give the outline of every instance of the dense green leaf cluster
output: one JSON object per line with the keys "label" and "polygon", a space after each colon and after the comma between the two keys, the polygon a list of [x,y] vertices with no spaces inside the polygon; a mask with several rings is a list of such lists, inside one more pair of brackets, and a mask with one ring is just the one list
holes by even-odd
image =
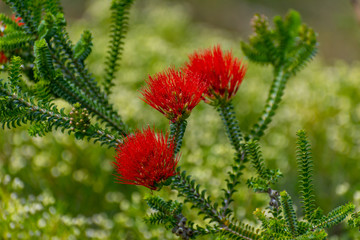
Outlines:
{"label": "dense green leaf cluster", "polygon": [[105,93],[109,95],[111,92],[111,88],[114,84],[115,75],[119,67],[119,61],[123,50],[124,40],[126,34],[128,30],[128,20],[129,10],[134,0],[116,0],[112,2],[111,9],[112,12],[111,17],[112,23],[110,33],[111,31],[111,39],[109,45],[109,49],[107,58],[106,62],[105,77],[103,82]]}
{"label": "dense green leaf cluster", "polygon": [[247,155],[256,171],[258,177],[255,178],[253,177],[247,180],[248,187],[251,188],[256,192],[268,192],[271,186],[271,185],[275,184],[282,175],[280,171],[277,168],[276,170],[270,169],[265,166],[264,159],[262,158],[262,154],[260,148],[260,147],[257,141],[251,141],[246,144],[247,151]]}
{"label": "dense green leaf cluster", "polygon": [[290,11],[284,20],[278,15],[274,19],[275,28],[271,30],[267,17],[256,14],[252,21],[254,33],[250,38],[248,43],[242,42],[241,46],[244,53],[252,62],[263,64],[268,64],[272,66],[274,76],[267,100],[262,115],[252,129],[248,138],[258,139],[263,135],[275,112],[282,98],[287,81],[290,77],[294,75],[308,63],[315,55],[317,51],[317,41],[315,32],[306,25],[301,23],[301,16],[295,11]]}
{"label": "dense green leaf cluster", "polygon": [[[58,1],[5,1],[17,14],[25,25],[21,26],[5,16],[1,14],[0,19],[6,27],[3,35],[0,39],[0,50],[20,56],[19,51],[25,51],[31,56],[23,59],[25,67],[34,62],[33,68],[23,70],[29,80],[37,84],[29,85],[21,79],[20,58],[14,58],[10,66],[9,73],[10,90],[4,82],[2,89],[2,102],[7,103],[2,106],[4,110],[2,121],[3,125],[15,127],[16,123],[31,121],[37,121],[30,131],[31,135],[43,135],[51,130],[53,125],[56,128],[60,127],[63,131],[70,128],[69,117],[61,110],[61,120],[54,121],[54,117],[49,117],[49,114],[60,116],[55,105],[51,99],[62,98],[72,105],[78,104],[89,111],[90,115],[110,129],[102,130],[98,125],[81,129],[82,133],[76,133],[76,138],[95,138],[113,147],[117,138],[111,135],[126,135],[128,130],[118,114],[108,101],[107,97],[100,88],[95,80],[88,71],[84,62],[91,52],[92,40],[90,31],[85,31],[75,46],[71,43],[66,30],[66,22],[64,18]],[[14,104],[21,109],[9,108]],[[42,111],[34,111],[35,107],[42,108]],[[16,98],[21,99],[22,106]],[[37,112],[29,116],[29,112]],[[98,135],[106,135],[105,139]],[[86,124],[90,124],[89,118]]]}

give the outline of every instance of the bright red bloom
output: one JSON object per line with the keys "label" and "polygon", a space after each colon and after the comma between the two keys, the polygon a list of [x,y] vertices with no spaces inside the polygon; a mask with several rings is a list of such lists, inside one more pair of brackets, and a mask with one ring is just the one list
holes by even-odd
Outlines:
{"label": "bright red bloom", "polygon": [[179,159],[179,157],[174,157],[175,142],[169,140],[168,134],[164,135],[160,133],[156,133],[149,127],[142,131],[138,131],[126,138],[123,143],[118,146],[117,151],[116,162],[113,162],[115,168],[118,174],[118,179],[120,183],[126,184],[141,185],[149,188],[156,191],[158,185],[167,180],[168,178],[177,174],[175,169]]}
{"label": "bright red bloom", "polygon": [[22,26],[26,23],[20,21],[23,19],[20,17],[15,17],[15,15],[12,15],[12,20],[16,22],[18,25],[18,26]]}
{"label": "bright red bloom", "polygon": [[181,119],[186,119],[192,110],[201,100],[202,95],[207,89],[207,83],[201,80],[198,74],[190,74],[186,71],[178,71],[173,68],[170,68],[165,71],[157,74],[152,77],[150,76],[146,82],[147,86],[142,89],[141,92],[144,101],[167,117],[170,121],[175,122]]}
{"label": "bright red bloom", "polygon": [[7,62],[8,60],[8,59],[3,52],[0,52],[0,64],[3,64]]}
{"label": "bright red bloom", "polygon": [[246,66],[242,64],[241,60],[233,56],[231,52],[223,52],[218,44],[212,49],[206,49],[201,52],[195,52],[189,56],[190,62],[186,64],[189,71],[195,74],[199,74],[206,80],[209,82],[209,89],[205,95],[211,102],[216,101],[229,101],[236,93],[246,73]]}
{"label": "bright red bloom", "polygon": [[[9,59],[5,56],[4,52],[0,52],[0,64],[3,64],[7,62],[8,60]],[[1,24],[1,21],[0,24],[0,37],[4,36],[3,35],[3,32],[5,28],[5,26]]]}

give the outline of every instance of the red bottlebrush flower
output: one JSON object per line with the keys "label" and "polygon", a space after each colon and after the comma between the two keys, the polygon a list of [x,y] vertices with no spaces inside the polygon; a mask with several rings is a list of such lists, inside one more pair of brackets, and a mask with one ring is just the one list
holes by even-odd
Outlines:
{"label": "red bottlebrush flower", "polygon": [[142,131],[138,131],[133,135],[126,138],[123,143],[118,146],[117,151],[116,162],[113,163],[118,175],[118,179],[120,183],[126,184],[141,185],[153,190],[156,190],[158,185],[167,180],[168,178],[177,174],[175,169],[179,159],[179,157],[174,157],[175,142],[169,140],[168,134],[164,135],[160,133],[156,133],[149,127]]}
{"label": "red bottlebrush flower", "polygon": [[[0,64],[3,64],[7,62],[8,60],[8,59],[4,53],[5,52],[0,52]],[[0,22],[0,37],[4,36],[3,35],[3,31],[5,30],[5,26]]]}
{"label": "red bottlebrush flower", "polygon": [[189,116],[192,110],[201,100],[202,95],[207,89],[207,83],[201,80],[198,74],[190,74],[186,71],[178,71],[173,68],[169,68],[168,70],[157,74],[152,77],[150,76],[146,82],[147,86],[142,89],[140,94],[144,95],[142,99],[151,106],[163,114],[170,120],[174,122],[185,119]]}
{"label": "red bottlebrush flower", "polygon": [[186,64],[188,70],[193,73],[201,75],[206,80],[209,82],[209,87],[205,96],[210,102],[219,101],[226,102],[230,101],[237,91],[246,73],[246,66],[242,64],[241,60],[233,56],[231,52],[223,52],[219,45],[211,49],[207,49],[200,52],[195,52],[189,56],[190,62]]}
{"label": "red bottlebrush flower", "polygon": [[22,26],[26,23],[20,21],[23,19],[20,17],[15,17],[15,15],[12,15],[12,20],[16,22],[18,25],[18,26]]}
{"label": "red bottlebrush flower", "polygon": [[3,52],[0,52],[0,64],[3,64],[7,62],[8,60],[8,59]]}

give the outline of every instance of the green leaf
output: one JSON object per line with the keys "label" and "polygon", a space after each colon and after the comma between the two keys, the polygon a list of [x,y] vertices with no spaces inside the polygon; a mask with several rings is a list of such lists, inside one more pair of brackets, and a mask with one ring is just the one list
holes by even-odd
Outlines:
{"label": "green leaf", "polygon": [[285,218],[287,227],[291,233],[292,237],[297,237],[298,235],[297,223],[297,219],[295,211],[293,207],[293,203],[291,198],[286,191],[282,191],[280,194],[281,198],[281,205],[283,210],[283,214]]}
{"label": "green leaf", "polygon": [[105,75],[103,84],[105,92],[108,96],[111,92],[111,87],[114,86],[113,80],[117,71],[119,67],[119,63],[120,59],[123,49],[124,42],[123,42],[128,29],[128,17],[130,8],[134,0],[112,0],[111,11],[112,11],[111,18],[112,23],[111,27],[110,34],[111,39],[109,43],[109,49],[105,64]]}
{"label": "green leaf", "polygon": [[305,131],[301,130],[297,132],[298,139],[297,140],[297,160],[299,176],[299,180],[298,180],[303,206],[304,214],[304,218],[310,222],[314,222],[314,214],[316,206],[315,205],[315,199],[313,186],[312,182],[312,178],[313,164],[311,153],[311,147],[307,139]]}

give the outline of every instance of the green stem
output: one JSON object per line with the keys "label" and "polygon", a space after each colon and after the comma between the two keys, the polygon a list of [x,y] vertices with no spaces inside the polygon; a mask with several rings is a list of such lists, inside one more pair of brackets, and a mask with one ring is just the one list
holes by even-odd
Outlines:
{"label": "green stem", "polygon": [[231,101],[223,105],[220,105],[217,109],[223,121],[224,126],[226,130],[226,133],[232,145],[236,151],[237,152],[241,152],[243,137],[240,129],[238,120],[237,119],[234,111],[234,107]]}
{"label": "green stem", "polygon": [[233,201],[232,196],[236,191],[235,188],[240,182],[240,178],[242,174],[242,170],[245,168],[244,164],[246,161],[246,157],[245,150],[243,150],[243,137],[239,125],[239,123],[236,117],[232,103],[230,101],[224,105],[220,105],[217,109],[223,121],[224,126],[228,137],[231,143],[235,150],[234,162],[231,166],[233,170],[228,172],[229,177],[225,180],[228,186],[224,189],[225,193],[224,200],[223,198],[221,213],[223,217],[228,216],[231,212],[228,208],[231,202]]}
{"label": "green stem", "polygon": [[190,175],[186,176],[186,171],[181,172],[180,166],[177,170],[179,174],[173,177],[172,182],[170,186],[173,190],[177,190],[179,197],[185,197],[185,202],[190,202],[195,208],[199,209],[199,213],[205,215],[205,218],[210,218],[212,222],[216,222],[223,226],[225,220],[220,213],[212,203],[210,200],[210,196],[206,196],[206,190],[202,190],[200,193],[200,185],[196,184],[194,179],[192,180]]}
{"label": "green stem", "polygon": [[[71,103],[78,102],[84,107],[88,109],[95,115],[100,119],[107,123],[111,128],[123,135],[127,135],[127,127],[118,114],[112,109],[111,105],[107,104],[103,105],[101,101],[96,101],[99,100],[81,93],[81,91],[87,90],[81,85],[75,84],[71,87],[70,86],[66,86],[58,81],[52,83],[55,84],[72,99],[77,100],[72,102],[68,99],[64,99]],[[52,48],[48,48],[53,59],[58,66],[58,67],[62,69],[66,76],[73,82],[78,82],[75,76],[65,65],[57,56]],[[74,94],[75,90],[69,88],[77,88],[77,94]]]}
{"label": "green stem", "polygon": [[[227,232],[234,236],[239,237],[244,237],[240,239],[259,239],[257,234],[247,230],[240,227],[234,227],[233,221],[237,221],[234,219],[229,219],[228,217],[224,217],[222,213],[217,210],[217,205],[212,204],[210,196],[206,196],[206,190],[200,191],[200,185],[196,184],[194,180],[191,179],[191,176],[187,175],[185,171],[181,172],[180,167],[176,170],[180,173],[172,178],[172,182],[170,186],[173,190],[177,190],[179,197],[185,197],[185,202],[189,202],[192,204],[192,208],[196,208],[199,210],[199,214],[205,215],[204,219],[210,219],[210,223],[214,222],[218,224],[218,226],[212,230],[216,231],[222,230],[223,232]],[[200,231],[205,235],[208,231]],[[255,238],[251,237],[255,236]]]}
{"label": "green stem", "polygon": [[[27,109],[32,117],[30,121],[48,121],[52,122],[56,128],[61,127],[62,132],[66,130],[71,131],[70,119],[70,117],[62,112],[62,110],[58,110],[53,107],[52,106],[52,110],[45,108],[40,104],[35,104],[34,101],[26,99],[26,96],[21,96],[2,87],[0,87],[0,96],[7,96],[9,100],[15,103],[19,107],[23,107]],[[123,141],[117,136],[113,135],[108,131],[100,128],[101,127],[91,125],[89,128],[90,130],[84,134],[84,137],[88,137],[90,139],[94,139],[94,141],[99,141],[102,145],[106,144],[110,147],[115,147]]]}
{"label": "green stem", "polygon": [[176,155],[179,151],[182,145],[183,137],[186,129],[187,123],[187,121],[185,120],[181,120],[176,122],[175,123],[171,122],[170,127],[170,137],[171,141],[173,139],[176,145],[174,152],[174,155]]}
{"label": "green stem", "polygon": [[272,118],[275,114],[277,108],[281,101],[287,81],[290,76],[282,67],[275,69],[274,77],[265,106],[261,116],[251,129],[251,134],[245,139],[260,139],[261,136],[263,136],[264,132],[272,120]]}

